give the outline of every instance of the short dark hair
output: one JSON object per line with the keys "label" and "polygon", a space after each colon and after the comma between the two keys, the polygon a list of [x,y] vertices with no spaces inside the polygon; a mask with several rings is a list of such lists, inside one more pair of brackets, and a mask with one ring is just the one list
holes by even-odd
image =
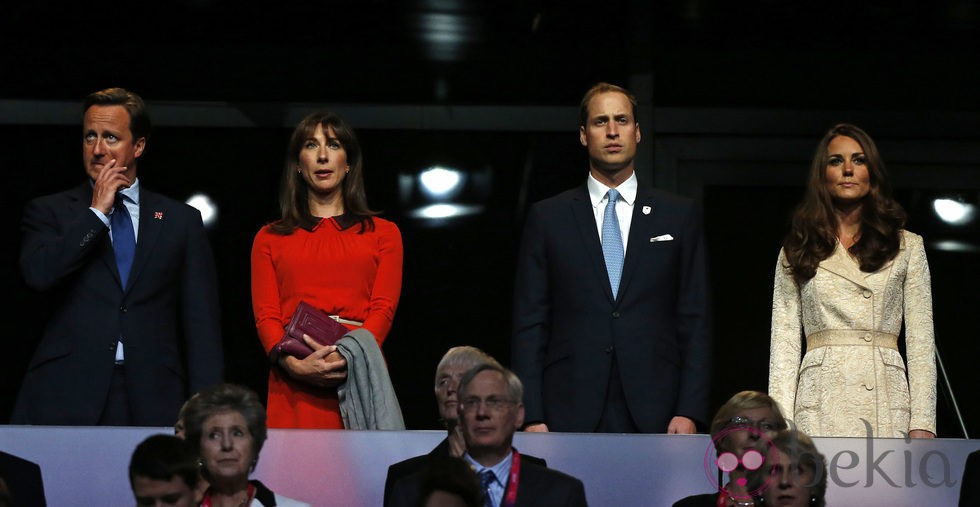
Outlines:
{"label": "short dark hair", "polygon": [[609,92],[617,92],[626,96],[631,105],[633,118],[634,122],[639,122],[636,113],[638,105],[637,99],[631,92],[624,88],[616,85],[605,82],[600,82],[591,87],[585,94],[580,102],[579,124],[582,128],[587,124],[589,115],[588,106],[591,100],[597,95]]}
{"label": "short dark hair", "polygon": [[123,106],[130,115],[130,131],[135,140],[141,138],[149,139],[152,127],[148,110],[142,98],[137,94],[123,88],[114,87],[94,92],[88,95],[84,100],[82,112],[83,116],[88,109],[94,105],[106,106],[115,105]]}
{"label": "short dark hair", "polygon": [[205,421],[213,415],[230,411],[236,412],[242,415],[253,441],[252,467],[256,464],[262,447],[267,437],[266,412],[256,393],[252,390],[240,385],[229,383],[220,383],[204,389],[190,399],[184,413],[185,437],[196,453],[200,454]]}
{"label": "short dark hair", "polygon": [[416,507],[425,507],[428,498],[436,491],[442,491],[459,496],[467,507],[480,507],[484,505],[479,478],[471,466],[461,458],[449,456],[431,456],[428,464],[420,473],[420,493],[416,503]]}
{"label": "short dark hair", "polygon": [[184,440],[172,435],[162,434],[156,434],[148,437],[137,446],[132,455],[129,467],[129,475],[131,488],[135,477],[139,476],[161,481],[169,481],[175,477],[179,477],[190,488],[196,488],[200,478],[199,473],[198,456],[194,449]]}

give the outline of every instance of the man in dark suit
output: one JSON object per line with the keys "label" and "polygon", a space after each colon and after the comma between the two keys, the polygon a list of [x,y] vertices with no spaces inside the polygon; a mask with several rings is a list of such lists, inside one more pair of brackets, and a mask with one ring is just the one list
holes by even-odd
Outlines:
{"label": "man in dark suit", "polygon": [[151,126],[145,104],[139,96],[119,87],[91,93],[84,102],[82,153],[87,180],[75,188],[31,200],[24,208],[20,268],[28,286],[45,294],[49,312],[41,339],[29,364],[13,413],[13,424],[169,426],[188,394],[224,379],[216,269],[199,210],[144,188],[137,176],[137,162],[145,150]]}
{"label": "man in dark suit", "polygon": [[589,154],[589,175],[584,185],[532,205],[524,228],[515,283],[512,366],[525,384],[528,431],[694,433],[708,418],[711,363],[711,332],[708,276],[700,212],[693,201],[655,189],[638,186],[633,161],[641,138],[634,95],[620,87],[601,82],[584,94],[580,115],[580,141]]}
{"label": "man in dark suit", "polygon": [[[490,499],[485,505],[503,505],[545,507],[555,506],[570,507],[587,506],[584,484],[579,479],[558,471],[530,462],[512,446],[513,436],[524,422],[523,388],[519,378],[511,371],[495,364],[482,364],[468,371],[462,378],[459,385],[459,423],[466,446],[466,452],[463,457],[473,468],[480,478],[484,495]],[[392,493],[392,506],[411,506],[427,499],[419,498],[424,471],[414,473],[397,482]]]}
{"label": "man in dark suit", "polygon": [[[41,470],[37,464],[11,454],[0,451],[0,485],[6,486],[9,505],[21,507],[45,507],[46,503]],[[5,505],[2,500],[2,495],[0,495],[0,505]]]}
{"label": "man in dark suit", "polygon": [[[391,495],[395,484],[402,478],[422,470],[437,457],[462,457],[467,449],[458,422],[458,393],[459,381],[467,371],[483,364],[500,365],[494,358],[478,348],[470,346],[457,346],[449,349],[441,359],[436,369],[434,389],[441,421],[448,432],[448,436],[427,454],[413,457],[389,466],[385,484],[384,497],[384,506],[391,505]],[[524,459],[546,467],[546,460],[528,455],[521,455]]]}
{"label": "man in dark suit", "polygon": [[136,447],[131,457],[129,468],[129,476],[131,488],[138,506],[157,505],[165,505],[177,507],[191,507],[200,505],[203,496],[202,481],[200,474],[199,458],[191,446],[179,437],[163,434],[156,434],[148,437]]}

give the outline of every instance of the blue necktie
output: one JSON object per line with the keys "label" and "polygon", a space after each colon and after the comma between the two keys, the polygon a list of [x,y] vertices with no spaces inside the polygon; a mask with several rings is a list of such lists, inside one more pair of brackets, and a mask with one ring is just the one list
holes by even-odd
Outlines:
{"label": "blue necktie", "polygon": [[122,286],[125,289],[133,262],[136,241],[132,219],[124,203],[124,198],[121,194],[117,194],[114,209],[110,216],[110,224],[112,236],[112,242]]}
{"label": "blue necktie", "polygon": [[495,507],[490,494],[490,485],[495,481],[496,477],[492,470],[486,469],[479,473],[481,483],[481,487],[484,495],[484,507]]}
{"label": "blue necktie", "polygon": [[616,205],[619,195],[618,190],[610,189],[607,194],[607,201],[604,213],[601,235],[602,250],[614,299],[617,296],[621,278],[624,258],[624,250],[618,217],[616,211]]}

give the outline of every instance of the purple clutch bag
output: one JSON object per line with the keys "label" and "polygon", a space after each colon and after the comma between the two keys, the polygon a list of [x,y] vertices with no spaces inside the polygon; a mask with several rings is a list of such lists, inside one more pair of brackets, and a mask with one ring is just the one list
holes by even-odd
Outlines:
{"label": "purple clutch bag", "polygon": [[314,340],[322,345],[333,345],[349,331],[346,327],[333,319],[327,314],[304,301],[300,301],[286,329],[283,337],[273,349],[273,356],[285,354],[302,359],[315,351],[306,344],[303,338],[303,334],[307,334]]}

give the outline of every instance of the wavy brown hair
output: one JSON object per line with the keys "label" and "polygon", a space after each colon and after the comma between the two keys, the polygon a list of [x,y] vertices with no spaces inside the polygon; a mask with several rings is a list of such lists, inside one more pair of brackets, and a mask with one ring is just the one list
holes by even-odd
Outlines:
{"label": "wavy brown hair", "polygon": [[861,147],[865,157],[870,179],[870,190],[861,203],[861,232],[858,241],[848,249],[859,260],[861,271],[873,273],[898,254],[900,243],[900,232],[905,223],[906,215],[900,204],[892,198],[890,185],[884,163],[873,140],[865,131],[851,124],[840,123],[828,130],[818,145],[811,163],[808,180],[803,199],[793,213],[790,231],[782,243],[795,280],[800,285],[815,275],[818,264],[833,253],[837,241],[838,221],[834,211],[834,203],[826,184],[825,172],[829,157],[827,151],[831,140],[838,136],[845,136],[855,140]]}
{"label": "wavy brown hair", "polygon": [[269,225],[273,233],[285,235],[291,234],[297,227],[312,230],[321,220],[311,214],[308,195],[309,189],[308,184],[298,173],[300,152],[306,140],[312,137],[317,127],[321,125],[326,135],[328,127],[332,127],[345,151],[350,171],[342,181],[341,192],[344,208],[344,217],[350,221],[360,223],[360,232],[374,229],[373,215],[379,214],[369,209],[363,179],[363,160],[361,148],[353,128],[341,117],[331,111],[317,111],[306,116],[297,126],[290,137],[280,184],[280,206],[281,218]]}

